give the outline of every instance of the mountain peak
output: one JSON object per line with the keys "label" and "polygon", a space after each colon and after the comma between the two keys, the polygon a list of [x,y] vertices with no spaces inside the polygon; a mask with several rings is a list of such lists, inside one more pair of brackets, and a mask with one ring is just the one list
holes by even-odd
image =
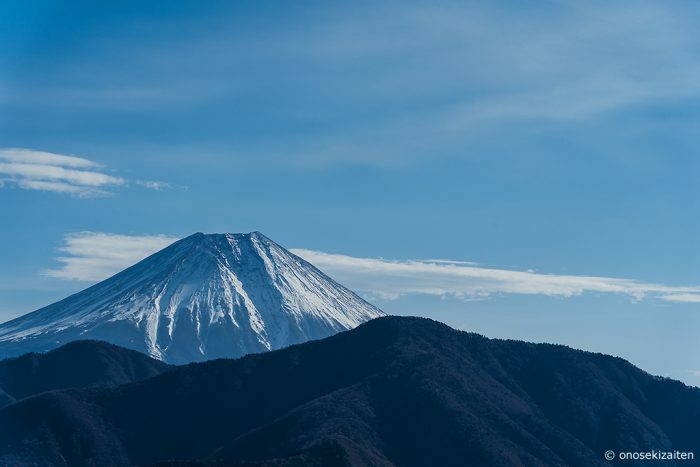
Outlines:
{"label": "mountain peak", "polygon": [[274,244],[278,246],[276,243],[259,231],[254,231],[246,233],[206,233],[198,232],[177,241],[172,245],[207,245],[224,244],[227,242],[231,244],[237,244],[255,241],[261,244]]}
{"label": "mountain peak", "polygon": [[303,260],[257,231],[252,233],[194,234],[175,243],[106,280],[59,302],[0,325],[0,357],[33,351],[45,351],[75,339],[99,339],[137,350],[171,363],[181,363],[223,357],[232,357],[279,348],[313,339],[321,338],[356,326],[383,313]]}

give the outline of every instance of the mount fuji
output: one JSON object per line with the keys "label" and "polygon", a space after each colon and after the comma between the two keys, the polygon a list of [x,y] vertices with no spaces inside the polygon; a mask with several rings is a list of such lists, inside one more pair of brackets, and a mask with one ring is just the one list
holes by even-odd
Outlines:
{"label": "mount fuji", "polygon": [[385,314],[304,260],[294,255],[259,232],[247,234],[194,234],[171,245],[108,279],[60,301],[0,325],[0,359],[34,351],[47,351],[74,340],[90,339],[101,340],[139,351],[166,362],[177,364],[220,358],[235,358],[250,353],[258,353],[329,336]]}

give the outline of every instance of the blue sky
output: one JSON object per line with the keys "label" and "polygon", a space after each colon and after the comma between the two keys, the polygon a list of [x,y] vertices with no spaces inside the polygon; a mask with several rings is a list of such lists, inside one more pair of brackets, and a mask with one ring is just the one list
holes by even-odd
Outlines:
{"label": "blue sky", "polygon": [[425,315],[491,336],[554,342],[623,356],[648,371],[700,385],[700,317],[699,182],[700,42],[694,22],[700,6],[692,2],[266,2],[124,2],[107,10],[88,2],[6,2],[0,10],[0,320],[14,317],[78,291],[134,255],[195,232],[241,232],[259,230],[286,247],[304,249],[330,273],[392,313]]}

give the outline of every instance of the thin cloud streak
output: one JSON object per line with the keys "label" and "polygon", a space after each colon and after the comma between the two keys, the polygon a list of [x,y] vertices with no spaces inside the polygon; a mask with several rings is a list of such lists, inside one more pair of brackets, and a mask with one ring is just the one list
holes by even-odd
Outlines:
{"label": "thin cloud streak", "polygon": [[172,186],[168,183],[160,181],[142,180],[137,180],[135,184],[157,191],[161,191]]}
{"label": "thin cloud streak", "polygon": [[178,238],[161,235],[152,235],[134,236],[109,233],[86,231],[68,234],[64,238],[64,245],[58,250],[66,254],[56,259],[62,264],[59,268],[43,270],[43,274],[47,276],[61,279],[92,282],[102,280],[113,275],[178,240]]}
{"label": "thin cloud streak", "polygon": [[[110,195],[109,188],[128,185],[128,181],[121,177],[108,174],[103,166],[90,160],[78,157],[20,148],[0,149],[0,188],[14,187],[23,189],[45,191],[70,194],[79,197],[89,197]],[[168,183],[151,181],[137,181],[136,184],[154,190],[161,190],[168,187]]]}
{"label": "thin cloud streak", "polygon": [[107,195],[107,192],[100,190],[92,189],[85,187],[72,185],[68,183],[36,180],[18,180],[16,183],[18,187],[25,189],[31,190],[46,191],[71,194],[79,197],[83,197],[103,195]]}
{"label": "thin cloud streak", "polygon": [[680,303],[700,303],[700,295],[692,293],[675,293],[671,294],[665,295],[661,298],[666,301]]}
{"label": "thin cloud streak", "polygon": [[673,302],[700,302],[700,287],[669,286],[661,284],[645,283],[630,279],[590,276],[544,274],[535,272],[497,269],[455,262],[416,260],[397,261],[371,258],[360,258],[303,249],[292,249],[293,253],[307,260],[340,282],[354,290],[371,294],[384,299],[394,299],[411,294],[423,294],[439,296],[451,296],[463,299],[481,299],[498,294],[542,295],[560,297],[580,296],[586,293],[599,293],[627,295],[635,300],[652,298]]}
{"label": "thin cloud streak", "polygon": [[21,179],[36,180],[55,180],[62,181],[77,186],[92,187],[96,187],[108,185],[121,185],[125,183],[124,179],[94,171],[89,171],[70,169],[54,165],[33,164],[21,163],[0,163],[0,173],[11,176],[15,176]]}
{"label": "thin cloud streak", "polygon": [[47,165],[80,168],[92,168],[99,167],[98,163],[79,157],[62,155],[41,151],[18,148],[7,148],[0,150],[0,158],[10,163],[27,164]]}

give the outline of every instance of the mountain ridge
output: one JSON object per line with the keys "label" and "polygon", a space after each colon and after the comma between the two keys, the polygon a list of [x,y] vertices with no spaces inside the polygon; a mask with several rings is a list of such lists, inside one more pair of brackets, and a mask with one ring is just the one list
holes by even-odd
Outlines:
{"label": "mountain ridge", "polygon": [[[571,349],[564,346],[489,339],[479,335],[458,331],[428,319],[389,316],[375,319],[346,332],[268,353],[248,355],[236,360],[218,360],[190,364],[142,381],[111,389],[56,391],[21,401],[0,410],[0,460],[78,465],[101,464],[108,460],[114,465],[229,465],[284,466],[295,465],[396,466],[529,465],[609,466],[603,455],[605,451],[700,451],[700,390],[675,381],[652,376],[620,358]],[[644,465],[644,461],[621,461],[619,465]],[[696,465],[680,461],[663,465]]]}
{"label": "mountain ridge", "polygon": [[116,386],[149,378],[169,370],[171,366],[151,358],[144,354],[101,341],[74,341],[45,353],[30,353],[17,357],[0,360],[0,407],[43,392],[67,388],[105,386]]}

